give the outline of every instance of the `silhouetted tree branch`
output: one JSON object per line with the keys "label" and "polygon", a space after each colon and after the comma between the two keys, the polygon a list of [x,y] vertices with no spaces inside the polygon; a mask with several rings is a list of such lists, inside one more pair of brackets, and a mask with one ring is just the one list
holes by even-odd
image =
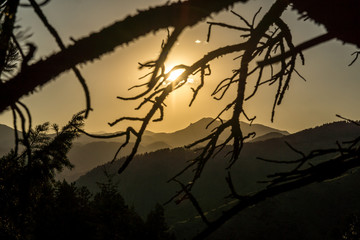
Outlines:
{"label": "silhouetted tree branch", "polygon": [[[133,121],[141,121],[142,125],[138,131],[134,130],[135,143],[130,154],[123,163],[118,172],[123,172],[130,163],[137,152],[142,136],[150,121],[157,121],[162,120],[164,113],[163,106],[168,95],[185,85],[189,76],[200,73],[201,82],[198,88],[193,90],[194,94],[190,104],[194,101],[205,80],[205,69],[210,69],[209,62],[217,57],[235,52],[241,52],[239,69],[234,70],[234,74],[220,82],[212,94],[215,99],[221,100],[231,85],[237,85],[237,93],[233,101],[226,106],[217,117],[223,122],[214,129],[211,134],[187,146],[189,148],[204,144],[199,149],[199,155],[194,159],[181,171],[169,180],[180,183],[181,189],[172,199],[177,198],[176,203],[189,198],[208,227],[194,239],[201,239],[217,229],[230,218],[243,209],[264,200],[269,197],[307,185],[315,181],[321,181],[342,174],[348,169],[358,166],[356,151],[350,151],[346,157],[344,148],[325,150],[314,150],[308,156],[298,151],[288,143],[290,148],[300,154],[302,158],[297,160],[280,162],[275,160],[266,160],[276,163],[296,164],[295,168],[289,172],[274,174],[267,188],[252,195],[240,196],[236,193],[230,174],[227,179],[232,198],[239,199],[239,204],[227,211],[218,219],[211,221],[205,217],[198,202],[191,193],[192,188],[201,175],[209,159],[215,155],[231,142],[232,148],[228,169],[232,166],[238,158],[244,142],[248,138],[254,135],[253,133],[243,137],[239,121],[240,116],[243,115],[250,120],[243,108],[243,103],[255,95],[260,86],[266,84],[279,84],[275,97],[271,117],[273,121],[276,106],[281,103],[288,88],[294,72],[302,78],[295,68],[296,59],[299,55],[303,64],[304,58],[301,51],[307,48],[333,38],[332,34],[326,34],[296,46],[292,42],[291,32],[286,23],[279,17],[288,5],[287,1],[277,0],[256,26],[255,19],[256,13],[251,23],[238,14],[236,14],[246,26],[240,27],[223,23],[209,22],[208,40],[210,40],[211,31],[213,26],[224,27],[231,30],[243,31],[244,42],[230,46],[223,47],[210,52],[201,59],[189,66],[179,65],[166,72],[164,64],[168,54],[174,43],[183,30],[183,26],[177,26],[169,36],[166,43],[162,45],[162,50],[157,60],[152,60],[140,64],[140,68],[148,68],[152,71],[145,75],[142,79],[150,76],[148,81],[135,87],[144,87],[145,91],[133,97],[117,97],[122,100],[139,100],[144,97],[137,110],[147,104],[151,105],[150,109],[144,117],[121,117],[109,124],[112,126],[124,120]],[[317,157],[339,152],[341,150],[342,158],[326,161],[310,168],[302,169],[309,160]],[[258,76],[253,93],[245,97],[245,88],[249,76],[258,72]],[[177,177],[190,170],[194,172],[192,179],[186,185],[178,182]],[[185,70],[177,79],[169,83],[167,79],[171,72],[178,69]],[[232,117],[226,121],[222,121],[221,114],[231,109],[233,112]],[[226,129],[230,129],[230,133],[224,142],[219,143],[219,137]],[[264,79],[263,72],[265,67],[271,67],[270,79]],[[249,69],[250,63],[259,58],[264,59],[253,69]],[[127,138],[120,149],[128,143],[130,134],[126,133]],[[154,119],[156,112],[160,112],[160,118]],[[279,61],[281,66],[272,66]],[[281,53],[273,57],[277,52]]]}
{"label": "silhouetted tree branch", "polygon": [[[61,50],[65,50],[66,48],[60,36],[57,32],[55,28],[51,25],[42,11],[40,7],[36,2],[35,0],[29,0],[30,3],[34,10],[48,30],[55,39],[56,43],[57,43]],[[86,106],[85,117],[86,119],[88,115],[90,110],[91,110],[90,97],[89,89],[88,88],[86,82],[84,78],[77,67],[73,66],[72,70],[78,79],[84,91],[86,99]]]}
{"label": "silhouetted tree branch", "polygon": [[[292,5],[293,9],[295,9],[301,14],[303,19],[313,19],[316,23],[324,25],[328,33],[334,36],[343,42],[353,44],[358,48],[360,48],[360,34],[354,34],[354,27],[360,23],[360,16],[354,12],[359,12],[360,6],[359,1],[355,0],[350,0],[345,2],[341,0],[333,0],[331,1],[321,0],[314,2],[310,0],[291,0]],[[335,17],[328,17],[330,16],[337,16]]]}
{"label": "silhouetted tree branch", "polygon": [[[34,91],[36,87],[41,86],[58,76],[61,73],[70,69],[77,64],[83,63],[97,59],[104,54],[114,51],[114,48],[123,44],[128,43],[147,33],[171,26],[176,26],[180,24],[191,27],[211,14],[227,8],[237,2],[245,2],[248,0],[235,0],[219,1],[211,0],[207,1],[201,0],[191,0],[186,2],[181,2],[150,9],[146,11],[141,11],[136,15],[132,17],[128,17],[100,31],[82,39],[77,40],[75,44],[67,47],[66,51],[62,51],[37,62],[27,69],[26,73],[22,72],[2,86],[0,89],[0,113],[20,98]],[[301,12],[307,12],[309,17],[326,26],[331,34],[342,41],[352,43],[360,48],[360,40],[357,34],[353,34],[353,30],[359,25],[360,19],[357,13],[360,8],[359,3],[355,0],[349,2],[338,4],[339,0],[335,0],[330,2],[305,0],[305,1],[292,0],[294,8]],[[326,16],[334,16],[340,14],[341,18],[330,18]],[[187,9],[187,15],[184,17],[184,9]],[[29,79],[25,85],[22,79]],[[94,51],[87,51],[90,47]],[[45,72],[42,72],[43,69],[49,69]],[[7,5],[7,0],[3,5]],[[323,8],[324,4],[328,7]],[[12,3],[17,1],[8,1]]]}
{"label": "silhouetted tree branch", "polygon": [[[10,106],[12,110],[15,128],[19,117],[23,135],[21,140],[26,150],[19,156],[17,146],[21,139],[15,132],[15,147],[14,159],[28,158],[28,166],[31,170],[37,159],[51,160],[53,152],[51,146],[45,146],[42,150],[33,152],[30,110],[18,100],[71,68],[75,73],[83,87],[87,100],[86,116],[90,108],[90,97],[85,81],[75,65],[100,59],[104,54],[113,52],[116,47],[135,41],[139,37],[164,28],[173,27],[172,32],[168,34],[168,38],[161,46],[161,52],[156,60],[140,63],[140,69],[147,68],[151,71],[141,79],[147,79],[145,83],[132,87],[145,89],[139,94],[132,97],[117,97],[121,100],[136,100],[141,101],[137,109],[141,109],[144,105],[150,105],[150,110],[142,117],[122,116],[108,124],[113,126],[123,121],[141,121],[141,127],[137,130],[130,126],[123,132],[105,136],[95,136],[78,129],[81,126],[71,126],[91,137],[107,138],[122,136],[127,137],[115,154],[114,161],[120,150],[128,144],[131,138],[135,138],[135,142],[130,154],[118,170],[119,174],[126,169],[136,154],[144,133],[150,121],[161,121],[164,117],[165,100],[173,92],[185,85],[190,75],[200,74],[200,83],[197,88],[193,88],[193,96],[189,105],[193,103],[203,86],[207,76],[211,74],[210,61],[221,56],[237,52],[242,54],[234,60],[239,61],[239,68],[234,70],[232,75],[219,82],[211,96],[220,101],[233,85],[237,90],[236,94],[216,118],[222,122],[207,136],[187,146],[189,148],[198,147],[199,155],[170,180],[178,182],[182,188],[174,197],[179,202],[189,198],[208,227],[194,239],[202,239],[218,228],[238,212],[267,198],[316,182],[336,177],[359,165],[359,137],[345,146],[338,144],[338,148],[311,151],[308,155],[299,151],[293,146],[287,145],[302,157],[295,160],[282,161],[263,159],[261,160],[281,164],[295,164],[291,171],[275,173],[269,177],[268,187],[254,194],[243,196],[238,195],[229,173],[227,181],[232,197],[239,201],[236,205],[223,213],[221,217],[213,221],[206,218],[199,204],[191,192],[193,186],[201,176],[204,168],[210,159],[231,143],[232,149],[228,152],[229,158],[228,170],[237,160],[246,139],[255,136],[253,132],[244,137],[239,120],[242,115],[251,122],[255,117],[249,118],[245,113],[244,102],[254,96],[263,84],[277,84],[270,120],[274,119],[276,106],[281,104],[294,72],[302,78],[295,68],[298,55],[304,61],[301,51],[331,39],[337,38],[360,47],[360,39],[358,34],[353,34],[355,27],[360,25],[359,14],[360,5],[357,0],[352,0],[341,4],[340,0],[314,2],[309,0],[277,0],[257,24],[256,17],[260,10],[255,14],[251,22],[247,20],[239,14],[233,12],[244,26],[237,26],[225,23],[209,22],[208,41],[215,26],[242,32],[243,42],[213,50],[191,65],[177,65],[167,73],[164,64],[177,39],[186,28],[196,24],[212,14],[228,8],[237,2],[244,2],[248,0],[191,0],[149,9],[138,13],[79,40],[67,47],[63,43],[60,36],[47,20],[40,7],[48,1],[38,4],[33,0],[28,0],[33,8],[55,39],[61,51],[31,65],[27,65],[37,47],[28,44],[29,52],[25,54],[13,32],[15,17],[19,1],[5,1],[1,6],[1,14],[5,14],[0,37],[0,69],[2,74],[16,54],[10,50],[16,47],[22,58],[20,71],[16,75],[0,83],[0,113]],[[287,24],[279,17],[290,3],[306,18],[310,17],[327,28],[328,33],[295,46],[292,41],[291,32]],[[46,167],[51,170],[46,176],[52,178],[53,170],[63,166],[70,166],[63,156],[64,152],[60,152],[60,161]],[[175,179],[189,169],[193,171],[192,180],[187,184],[183,184]],[[246,84],[250,81],[249,76],[257,74],[254,90],[249,96],[245,96]],[[185,71],[174,81],[168,82],[169,74],[179,68]],[[225,121],[221,118],[223,113],[232,110],[231,119]],[[315,164],[313,160],[327,156],[328,160]],[[224,141],[220,142],[220,137],[226,130],[230,130]],[[270,68],[270,76],[265,76],[264,68]],[[340,12],[340,18],[328,18],[336,15]],[[27,199],[23,198],[21,203],[25,205]],[[26,117],[30,126],[26,128]],[[354,60],[350,65],[357,59],[357,51]],[[252,68],[254,62],[259,62]],[[63,149],[68,150],[67,144]]]}
{"label": "silhouetted tree branch", "polygon": [[[206,18],[211,14],[216,13],[231,6],[236,2],[247,0],[231,0],[219,1],[191,0],[184,2],[179,2],[149,9],[145,11],[139,11],[137,15],[128,17],[109,26],[96,33],[94,33],[87,37],[80,39],[60,52],[50,56],[33,64],[10,80],[4,83],[0,88],[0,112],[22,97],[31,93],[38,87],[57,77],[61,73],[70,69],[74,66],[78,64],[84,63],[98,59],[103,55],[107,53],[113,52],[115,48],[121,45],[129,43],[146,34],[165,28],[172,26],[192,26]],[[92,48],[92,52],[87,50]]]}
{"label": "silhouetted tree branch", "polygon": [[271,197],[306,186],[310,184],[336,178],[343,175],[349,170],[360,166],[360,137],[352,141],[344,143],[345,145],[338,148],[324,149],[320,149],[314,150],[307,154],[300,152],[292,147],[295,152],[299,153],[302,157],[296,160],[283,161],[262,159],[261,160],[269,161],[278,164],[296,164],[295,168],[291,171],[275,173],[268,176],[270,179],[266,188],[255,193],[243,196],[239,196],[235,191],[231,179],[230,174],[227,179],[233,197],[238,199],[238,203],[234,206],[224,212],[220,217],[215,220],[210,222],[211,227],[208,227],[192,239],[204,239],[230,219],[244,209],[261,202]]}
{"label": "silhouetted tree branch", "polygon": [[[229,167],[233,165],[238,158],[244,141],[254,134],[243,136],[241,130],[239,122],[240,115],[244,112],[243,105],[246,81],[249,75],[248,66],[255,57],[261,54],[263,50],[270,46],[268,52],[277,44],[281,44],[284,38],[291,49],[292,46],[290,33],[286,26],[279,18],[281,14],[288,4],[284,1],[277,1],[269,11],[265,15],[256,27],[251,25],[249,29],[252,29],[247,41],[234,45],[221,48],[210,52],[201,59],[190,66],[186,66],[180,65],[170,70],[168,74],[164,74],[165,70],[158,74],[158,66],[162,66],[165,59],[161,57],[167,49],[163,48],[158,61],[148,61],[153,65],[145,64],[141,66],[148,66],[155,69],[149,81],[141,86],[145,86],[145,91],[137,96],[129,98],[119,98],[125,100],[136,100],[148,94],[150,94],[140,106],[146,103],[151,103],[152,107],[144,118],[136,118],[122,117],[111,124],[117,123],[122,120],[134,120],[143,122],[140,129],[135,137],[135,144],[131,153],[127,158],[119,170],[119,174],[129,165],[136,153],[143,134],[148,124],[158,110],[162,112],[162,106],[166,98],[170,93],[184,85],[190,75],[200,71],[202,83],[204,80],[205,73],[203,69],[208,65],[210,61],[219,56],[239,51],[243,51],[240,66],[235,73],[227,87],[231,84],[237,84],[238,91],[236,97],[233,102],[226,107],[227,110],[233,109],[233,114],[231,119],[222,123],[220,126],[216,127],[210,135],[188,146],[190,148],[205,143],[205,146],[200,148],[201,150],[199,156],[190,163],[185,169],[195,166],[195,173],[193,178],[189,185],[191,191],[192,186],[201,175],[203,169],[209,159],[231,141],[233,146]],[[291,75],[294,69],[296,54],[293,54],[291,60],[287,63],[283,59],[283,63],[278,73],[271,76],[272,83],[279,81],[279,88],[274,103],[274,109],[276,104],[280,104],[289,83]],[[167,76],[172,71],[180,67],[185,70],[176,80],[166,85]],[[269,37],[265,34],[273,23],[277,24],[281,30],[278,38],[274,37]],[[226,129],[231,129],[230,134],[223,143],[218,143],[219,137]],[[224,81],[219,83],[214,95],[219,92],[222,88]],[[259,43],[262,38],[266,38],[267,42],[264,44]],[[286,82],[282,83],[283,76],[286,76]],[[167,41],[171,41],[173,35],[171,35]],[[282,46],[282,52],[285,52],[285,46]],[[155,89],[153,93],[149,93],[154,87]],[[173,178],[174,179],[184,171],[182,171]],[[173,33],[177,35],[176,28]],[[270,57],[268,53],[265,57]],[[222,91],[226,92],[226,88]]]}

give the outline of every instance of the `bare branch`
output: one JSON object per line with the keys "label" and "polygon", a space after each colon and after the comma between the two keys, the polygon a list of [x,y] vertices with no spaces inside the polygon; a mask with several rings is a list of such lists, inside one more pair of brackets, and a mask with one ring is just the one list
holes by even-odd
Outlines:
{"label": "bare branch", "polygon": [[[40,7],[47,5],[46,4],[50,2],[50,0],[45,0],[41,3],[37,5]],[[33,7],[33,5],[31,4],[19,4],[19,6],[24,7]]]}
{"label": "bare branch", "polygon": [[304,50],[317,45],[321,43],[325,42],[334,38],[334,36],[333,35],[329,33],[326,33],[322,35],[307,41],[298,45],[299,46],[294,47],[294,49],[287,52],[283,54],[270,58],[270,59],[258,62],[258,65],[263,66],[276,63],[293,55],[301,52]]}
{"label": "bare branch", "polygon": [[188,198],[201,217],[201,218],[205,224],[206,223],[210,228],[211,226],[211,224],[206,217],[200,206],[200,205],[196,199],[187,188],[184,184],[179,181],[175,179],[174,181],[178,183],[181,186],[182,190],[185,194],[184,198],[185,197]]}
{"label": "bare branch", "polygon": [[[100,31],[82,39],[77,40],[73,45],[68,46],[65,50],[50,56],[31,65],[24,71],[5,83],[0,88],[0,113],[8,107],[22,97],[31,93],[35,88],[43,85],[56,77],[61,73],[70,69],[75,65],[99,59],[103,55],[113,51],[116,47],[130,42],[135,40],[139,37],[169,26],[178,26],[180,18],[182,26],[192,26],[205,18],[211,14],[218,12],[232,5],[236,2],[247,0],[226,0],[222,1],[208,0],[191,0],[184,2],[179,2],[154,8],[144,11],[139,11],[137,15],[128,17],[107,27]],[[188,10],[188,18],[181,18],[184,9]],[[92,48],[92,52],[87,50]],[[42,70],[47,68],[47,72]]]}
{"label": "bare branch", "polygon": [[348,66],[349,66],[353,65],[356,61],[359,55],[360,55],[360,51],[357,51],[353,53],[350,55],[355,55],[354,59],[352,61]]}
{"label": "bare branch", "polygon": [[225,23],[215,22],[208,21],[207,23],[209,24],[209,29],[212,26],[218,26],[226,28],[231,29],[242,31],[250,31],[250,29],[248,28],[239,27],[231,25]]}
{"label": "bare branch", "polygon": [[341,155],[332,159],[311,167],[301,172],[297,172],[283,179],[275,185],[259,191],[253,194],[248,195],[239,199],[242,199],[233,207],[223,212],[222,216],[213,221],[211,227],[206,228],[192,239],[204,239],[230,219],[241,211],[249,207],[257,204],[267,199],[289,191],[291,191],[315,182],[320,182],[329,179],[335,178],[344,174],[348,170],[360,166],[360,156],[358,150],[357,150],[351,154]]}
{"label": "bare branch", "polygon": [[358,126],[360,126],[360,125],[359,121],[355,121],[341,116],[342,115],[336,114],[336,117],[340,118],[347,121],[352,123]]}
{"label": "bare branch", "polygon": [[144,119],[145,118],[131,117],[122,117],[112,122],[109,122],[108,124],[109,126],[113,126],[121,121],[127,120],[132,121],[143,121]]}

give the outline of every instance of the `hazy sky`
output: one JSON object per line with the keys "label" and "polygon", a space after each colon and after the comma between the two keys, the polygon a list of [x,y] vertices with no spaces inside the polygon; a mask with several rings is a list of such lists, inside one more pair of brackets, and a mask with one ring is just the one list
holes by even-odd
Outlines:
{"label": "hazy sky", "polygon": [[[353,119],[360,119],[360,112],[357,105],[360,99],[359,88],[360,60],[351,67],[347,67],[353,58],[350,54],[357,50],[354,46],[334,40],[305,51],[306,64],[302,67],[298,61],[297,69],[307,80],[306,82],[294,76],[284,100],[277,110],[274,123],[270,122],[271,112],[276,86],[263,86],[254,98],[245,104],[247,115],[257,115],[255,122],[293,132],[336,120],[335,113]],[[128,46],[118,47],[114,53],[106,55],[99,61],[80,66],[81,71],[87,80],[91,95],[93,111],[87,120],[85,128],[89,132],[100,131],[119,131],[125,129],[129,122],[110,128],[106,123],[122,116],[143,116],[144,112],[133,110],[140,102],[126,102],[118,100],[116,96],[132,96],[137,92],[126,90],[139,82],[138,78],[147,72],[137,70],[138,63],[156,59],[159,53],[161,42],[168,34],[164,30],[141,38]],[[145,9],[149,6],[164,4],[165,0],[131,0],[126,1],[112,0],[103,1],[91,0],[53,0],[42,8],[49,20],[56,28],[66,43],[70,43],[69,38],[81,38],[131,14],[135,14],[137,9]],[[150,124],[150,131],[174,131],[185,127],[203,117],[215,117],[218,113],[235,95],[230,94],[221,101],[214,100],[210,96],[218,82],[232,74],[231,70],[237,67],[240,62],[231,60],[237,55],[231,55],[211,62],[212,74],[206,80],[205,85],[193,107],[188,107],[192,92],[190,88],[196,86],[198,79],[194,76],[194,83],[174,93],[166,100],[165,118],[163,122]],[[69,120],[74,113],[84,109],[85,101],[83,91],[71,71],[63,74],[31,96],[22,99],[31,109],[34,125],[47,121],[63,124]],[[170,55],[167,65],[169,67],[180,63],[191,64],[208,52],[220,46],[241,42],[240,33],[214,27],[210,42],[206,44],[207,24],[203,23],[184,32]],[[58,51],[58,47],[39,21],[31,8],[19,10],[17,23],[30,31],[33,35],[29,40],[38,46],[37,58],[44,57],[54,52]],[[297,21],[298,15],[293,11],[287,10],[282,17],[290,26],[296,44],[324,33],[323,27],[314,25],[311,21]],[[233,10],[249,19],[263,5],[262,14],[269,8],[269,1],[256,0],[246,4],[236,4]],[[218,15],[214,15],[212,21],[219,21],[237,25],[241,24],[237,18],[229,12],[223,12]],[[12,120],[9,112],[0,114],[0,123],[11,125]],[[248,84],[248,92],[252,91],[251,83]]]}

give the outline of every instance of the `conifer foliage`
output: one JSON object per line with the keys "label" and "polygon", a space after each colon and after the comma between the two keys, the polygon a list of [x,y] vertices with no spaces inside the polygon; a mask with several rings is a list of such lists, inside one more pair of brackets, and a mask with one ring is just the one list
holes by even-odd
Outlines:
{"label": "conifer foliage", "polygon": [[[42,239],[92,239],[96,240],[127,239],[154,239],[175,239],[168,231],[168,228],[164,220],[164,211],[161,205],[157,205],[154,211],[150,213],[147,221],[143,221],[134,209],[128,207],[119,192],[117,186],[109,175],[107,183],[99,183],[100,191],[93,196],[86,187],[78,187],[73,183],[61,182],[55,180],[56,171],[61,171],[64,167],[71,168],[72,166],[66,155],[72,146],[72,142],[78,135],[78,129],[84,124],[82,115],[78,114],[64,127],[60,131],[58,126],[52,126],[56,133],[52,138],[48,133],[51,127],[49,123],[42,124],[26,134],[27,139],[20,139],[18,148],[24,150],[20,153],[13,151],[0,159],[0,239],[18,240],[23,239],[33,240]],[[25,146],[24,142],[29,142]]]}

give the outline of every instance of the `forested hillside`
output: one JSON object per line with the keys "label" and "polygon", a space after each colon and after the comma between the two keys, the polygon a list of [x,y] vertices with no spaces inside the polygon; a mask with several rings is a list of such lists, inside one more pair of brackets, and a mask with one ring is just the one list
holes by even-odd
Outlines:
{"label": "forested hillside", "polygon": [[[213,239],[221,239],[220,236],[236,234],[236,238],[255,239],[265,235],[272,239],[317,239],[321,236],[327,236],[327,239],[338,239],[340,233],[346,225],[347,218],[360,209],[360,196],[354,189],[359,188],[360,174],[355,173],[335,181],[315,184],[280,196],[264,202],[245,211],[223,227]],[[247,194],[263,188],[267,185],[258,181],[267,180],[267,175],[283,171],[290,170],[291,166],[283,164],[277,164],[260,161],[257,157],[281,160],[289,160],[298,158],[298,154],[286,145],[285,141],[304,152],[336,145],[336,141],[344,141],[352,139],[360,134],[360,128],[353,124],[342,122],[337,122],[306,130],[280,138],[246,144],[238,162],[231,171],[235,187],[239,194]],[[172,197],[179,188],[176,183],[165,183],[184,167],[187,161],[195,156],[194,151],[181,148],[160,150],[155,152],[138,155],[134,160],[134,164],[122,174],[115,177],[119,184],[119,188],[126,201],[134,205],[135,208],[143,217],[156,202],[164,203]],[[210,219],[220,214],[222,210],[226,209],[226,204],[233,204],[222,197],[230,194],[225,179],[227,172],[221,170],[227,167],[226,152],[230,149],[225,149],[222,153],[210,161],[202,176],[193,189],[193,193]],[[174,228],[179,238],[192,235],[204,226],[189,200],[177,205],[172,202],[165,207],[167,220]],[[121,163],[122,159],[112,164],[105,164],[94,169],[76,181],[79,186],[88,186],[91,191],[97,192],[96,182],[104,179],[104,171],[111,173],[116,172]],[[185,182],[191,179],[189,173],[182,176],[181,180]],[[306,219],[312,219],[311,223]]]}

